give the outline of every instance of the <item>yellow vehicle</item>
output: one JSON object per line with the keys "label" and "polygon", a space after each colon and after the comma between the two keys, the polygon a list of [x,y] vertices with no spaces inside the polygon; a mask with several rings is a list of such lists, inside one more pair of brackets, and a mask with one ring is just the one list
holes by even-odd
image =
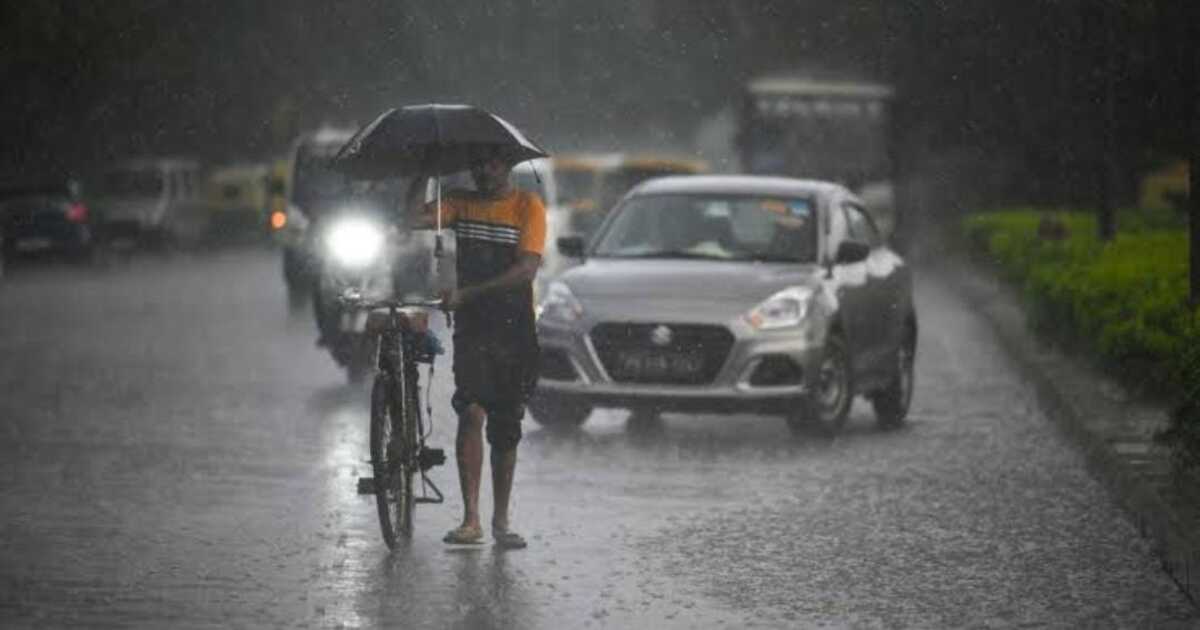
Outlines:
{"label": "yellow vehicle", "polygon": [[1140,181],[1139,202],[1139,208],[1174,208],[1181,211],[1189,193],[1189,163],[1185,161],[1179,161],[1168,165],[1145,175]]}
{"label": "yellow vehicle", "polygon": [[673,175],[685,175],[707,173],[709,169],[708,163],[702,160],[684,157],[644,155],[628,155],[623,157],[618,165],[604,174],[598,200],[601,210],[606,214],[628,192],[642,182],[652,178]]}
{"label": "yellow vehicle", "polygon": [[261,164],[240,164],[217,168],[210,173],[205,185],[205,197],[213,211],[211,228],[217,236],[227,238],[264,235],[269,207],[269,167]]}
{"label": "yellow vehicle", "polygon": [[557,186],[557,197],[558,205],[565,209],[585,212],[596,209],[604,175],[621,164],[621,154],[611,153],[579,153],[557,155],[551,158],[551,166]]}

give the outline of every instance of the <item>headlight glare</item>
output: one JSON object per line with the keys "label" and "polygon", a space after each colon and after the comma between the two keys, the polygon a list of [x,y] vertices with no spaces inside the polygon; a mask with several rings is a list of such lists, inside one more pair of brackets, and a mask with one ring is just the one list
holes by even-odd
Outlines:
{"label": "headlight glare", "polygon": [[332,226],[326,237],[326,245],[333,260],[348,268],[362,268],[374,262],[383,250],[385,238],[384,232],[372,222],[361,219],[345,219]]}

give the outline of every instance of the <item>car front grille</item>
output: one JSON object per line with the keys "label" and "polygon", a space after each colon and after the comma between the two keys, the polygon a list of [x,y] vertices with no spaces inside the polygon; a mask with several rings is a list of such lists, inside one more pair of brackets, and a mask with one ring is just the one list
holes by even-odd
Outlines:
{"label": "car front grille", "polygon": [[733,333],[721,326],[686,324],[600,323],[591,330],[591,338],[599,359],[609,376],[616,382],[635,383],[700,385],[710,383],[714,380],[725,362],[734,342]]}

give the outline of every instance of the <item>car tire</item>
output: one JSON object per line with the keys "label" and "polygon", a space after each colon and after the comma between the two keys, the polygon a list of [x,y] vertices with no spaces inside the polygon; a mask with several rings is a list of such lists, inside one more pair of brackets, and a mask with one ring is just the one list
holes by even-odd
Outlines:
{"label": "car tire", "polygon": [[534,394],[527,406],[531,418],[540,425],[549,429],[569,430],[577,428],[586,422],[592,411],[592,406],[586,403],[546,394]]}
{"label": "car tire", "polygon": [[876,417],[877,425],[882,428],[897,428],[903,424],[908,414],[915,383],[914,361],[915,357],[915,341],[910,334],[894,355],[896,364],[890,383],[886,388],[873,394],[871,398]]}
{"label": "car tire", "polygon": [[844,427],[855,395],[853,378],[848,349],[843,337],[835,333],[827,338],[814,385],[814,391],[797,405],[787,417],[788,427],[799,434],[833,437]]}
{"label": "car tire", "polygon": [[302,311],[308,304],[311,294],[310,286],[304,279],[304,275],[298,255],[285,248],[281,256],[282,268],[287,294],[289,310],[294,313]]}

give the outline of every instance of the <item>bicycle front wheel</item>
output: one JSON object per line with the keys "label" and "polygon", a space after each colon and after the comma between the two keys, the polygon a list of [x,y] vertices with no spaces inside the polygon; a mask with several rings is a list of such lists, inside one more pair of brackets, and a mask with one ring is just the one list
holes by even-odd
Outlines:
{"label": "bicycle front wheel", "polygon": [[410,538],[413,530],[412,517],[414,505],[413,481],[418,466],[416,414],[415,406],[409,403],[411,397],[406,380],[381,373],[376,379],[372,390],[370,444],[376,501],[382,533],[388,548],[394,548],[399,540]]}

